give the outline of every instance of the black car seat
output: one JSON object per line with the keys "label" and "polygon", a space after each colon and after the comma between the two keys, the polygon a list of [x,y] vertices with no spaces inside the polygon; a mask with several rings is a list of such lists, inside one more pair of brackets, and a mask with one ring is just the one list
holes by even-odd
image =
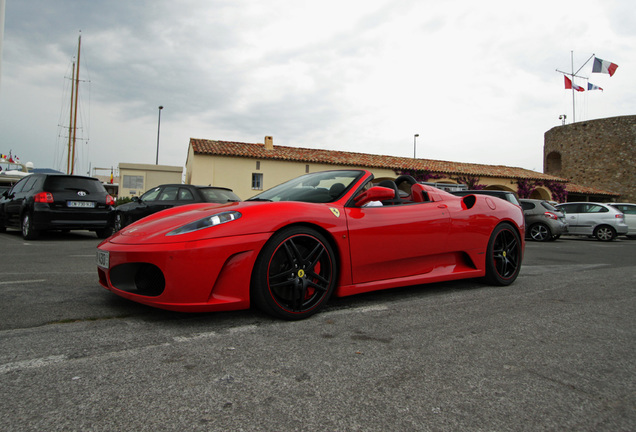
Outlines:
{"label": "black car seat", "polygon": [[382,205],[392,205],[401,204],[402,202],[399,195],[399,190],[395,182],[391,180],[382,180],[376,185],[378,186],[385,187],[394,190],[394,198],[389,200],[382,201]]}

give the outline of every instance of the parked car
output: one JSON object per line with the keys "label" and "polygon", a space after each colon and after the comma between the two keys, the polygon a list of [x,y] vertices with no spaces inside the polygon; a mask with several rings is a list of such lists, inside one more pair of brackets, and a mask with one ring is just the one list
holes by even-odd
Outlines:
{"label": "parked car", "polygon": [[472,194],[478,194],[494,196],[503,199],[519,206],[522,206],[516,193],[510,191],[494,190],[489,190],[483,189],[481,190],[471,190],[451,191],[450,193],[457,196],[464,196]]}
{"label": "parked car", "polygon": [[536,241],[548,241],[555,240],[568,231],[568,226],[564,214],[545,200],[531,199],[520,199],[521,204],[524,214],[526,226],[526,237]]}
{"label": "parked car", "polygon": [[93,230],[99,238],[105,238],[112,234],[112,226],[110,222],[110,213],[113,209],[114,199],[107,192],[103,184],[97,178],[81,176],[58,174],[31,174],[17,182],[10,190],[4,192],[0,201],[0,232],[4,232],[8,227],[21,229],[23,238],[29,240],[36,239],[41,231],[56,230]]}
{"label": "parked car", "polygon": [[631,239],[636,239],[636,204],[632,203],[606,203],[624,214],[625,223],[628,225],[628,230],[627,237]]}
{"label": "parked car", "polygon": [[119,231],[122,228],[142,218],[166,209],[181,205],[205,202],[212,203],[223,203],[240,201],[240,199],[231,189],[219,187],[188,185],[182,184],[165,184],[152,188],[139,197],[133,197],[131,202],[116,207],[113,216],[113,223],[115,231]]}
{"label": "parked car", "polygon": [[[468,278],[483,278],[493,285],[508,286],[514,282],[520,271],[525,246],[523,213],[520,207],[504,201],[494,207],[487,196],[473,195],[460,198],[410,178],[411,192],[410,200],[398,200],[398,177],[390,187],[372,185],[373,174],[368,170],[350,169],[311,173],[286,182],[245,201],[214,205],[195,204],[173,208],[147,217],[121,230],[97,247],[97,264],[100,285],[119,296],[154,307],[185,312],[206,312],[245,309],[254,306],[274,316],[292,320],[306,318],[320,310],[332,295],[342,297],[381,289]],[[371,201],[390,201],[388,205],[365,207]]]}
{"label": "parked car", "polygon": [[628,227],[624,220],[624,214],[611,206],[605,204],[592,202],[573,202],[556,205],[556,208],[565,213],[568,226],[568,234],[576,235],[593,236],[602,241],[611,241],[615,239],[617,235],[626,235],[628,231]]}

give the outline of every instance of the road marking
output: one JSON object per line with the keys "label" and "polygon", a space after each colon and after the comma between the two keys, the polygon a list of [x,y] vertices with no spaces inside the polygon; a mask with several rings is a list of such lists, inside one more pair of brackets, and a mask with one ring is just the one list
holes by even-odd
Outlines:
{"label": "road marking", "polygon": [[217,335],[217,333],[213,331],[209,332],[200,333],[190,336],[177,336],[173,338],[174,341],[180,343],[193,341],[194,340],[208,338],[213,337]]}
{"label": "road marking", "polygon": [[374,306],[365,306],[350,308],[346,308],[330,311],[322,312],[320,316],[331,315],[337,315],[347,313],[347,314],[354,313],[364,313],[381,311],[385,311],[389,309],[387,305],[376,305]]}
{"label": "road marking", "polygon": [[38,280],[32,280],[12,281],[0,281],[0,285],[18,284],[23,283],[37,283],[44,282],[47,280],[45,279],[40,279]]}
{"label": "road marking", "polygon": [[65,355],[55,355],[47,357],[34,359],[15,362],[0,365],[0,373],[7,373],[16,370],[30,369],[37,368],[65,361],[69,358]]}
{"label": "road marking", "polygon": [[569,272],[578,272],[606,267],[610,267],[610,264],[574,264],[570,265],[538,265],[534,266],[522,265],[520,272],[520,276],[534,276],[549,273],[568,271]]}

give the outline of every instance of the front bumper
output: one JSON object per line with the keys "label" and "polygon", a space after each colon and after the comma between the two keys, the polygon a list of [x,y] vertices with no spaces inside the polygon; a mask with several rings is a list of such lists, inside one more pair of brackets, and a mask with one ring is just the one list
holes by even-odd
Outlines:
{"label": "front bumper", "polygon": [[201,312],[245,309],[250,307],[249,294],[252,270],[259,252],[269,237],[269,233],[178,243],[142,245],[128,244],[119,244],[106,241],[98,246],[98,250],[108,252],[108,268],[98,266],[99,281],[102,286],[120,296],[140,303],[164,309],[186,312]]}

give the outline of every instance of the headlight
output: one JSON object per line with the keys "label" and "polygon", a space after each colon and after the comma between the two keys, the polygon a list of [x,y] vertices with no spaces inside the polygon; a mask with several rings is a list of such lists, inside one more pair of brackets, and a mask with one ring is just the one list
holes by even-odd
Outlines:
{"label": "headlight", "polygon": [[168,236],[179,235],[215,226],[236,220],[241,217],[241,213],[234,211],[228,211],[230,212],[225,212],[206,217],[178,228],[166,234]]}

